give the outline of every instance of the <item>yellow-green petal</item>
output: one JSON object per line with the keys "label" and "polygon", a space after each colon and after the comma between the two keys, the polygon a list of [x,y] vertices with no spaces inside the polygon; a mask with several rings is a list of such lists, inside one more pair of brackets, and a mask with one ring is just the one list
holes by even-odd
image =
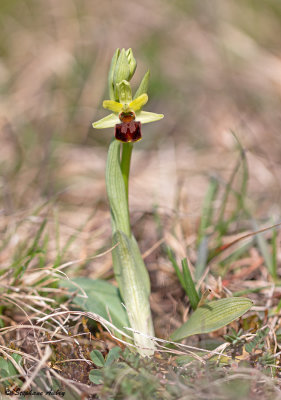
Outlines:
{"label": "yellow-green petal", "polygon": [[137,113],[136,116],[136,120],[141,122],[143,124],[152,122],[160,120],[165,116],[162,114],[158,114],[150,112],[140,111],[142,112]]}
{"label": "yellow-green petal", "polygon": [[145,94],[143,94],[138,97],[130,103],[129,104],[129,108],[135,111],[139,111],[147,102],[148,100],[148,96],[145,92]]}
{"label": "yellow-green petal", "polygon": [[118,102],[111,100],[104,100],[103,103],[103,108],[107,109],[116,113],[119,113],[122,109],[122,104]]}
{"label": "yellow-green petal", "polygon": [[111,114],[93,123],[92,126],[97,129],[103,129],[113,127],[117,124],[121,122],[116,114]]}

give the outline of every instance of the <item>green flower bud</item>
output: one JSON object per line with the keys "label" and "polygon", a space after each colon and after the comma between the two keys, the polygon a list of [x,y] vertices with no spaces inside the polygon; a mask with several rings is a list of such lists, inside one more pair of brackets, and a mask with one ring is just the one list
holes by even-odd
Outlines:
{"label": "green flower bud", "polygon": [[117,62],[118,58],[120,54],[120,49],[117,49],[115,52],[114,57],[113,55],[112,59],[108,76],[108,82],[109,92],[109,96],[111,100],[115,100],[114,87],[114,75]]}
{"label": "green flower bud", "polygon": [[119,97],[117,89],[117,84],[118,84],[124,80],[129,82],[130,76],[130,68],[128,60],[125,49],[122,49],[122,50],[117,60],[116,66],[115,67],[113,79],[114,87],[115,100],[120,100]]}
{"label": "green flower bud", "polygon": [[137,63],[133,55],[132,49],[131,48],[127,50],[126,49],[126,53],[129,65],[130,71],[130,75],[128,80],[131,80],[133,76],[136,69]]}

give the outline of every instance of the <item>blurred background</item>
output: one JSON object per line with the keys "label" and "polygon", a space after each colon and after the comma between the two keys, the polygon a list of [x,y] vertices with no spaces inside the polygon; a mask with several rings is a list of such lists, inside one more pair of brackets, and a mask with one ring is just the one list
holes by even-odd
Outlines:
{"label": "blurred background", "polygon": [[[245,151],[249,171],[247,205],[256,218],[265,221],[280,215],[281,177],[281,3],[275,0],[260,1],[224,0],[144,0],[140,1],[86,0],[0,0],[0,147],[2,231],[4,235],[1,259],[5,266],[19,244],[36,233],[43,217],[48,219],[50,237],[57,236],[47,255],[50,262],[63,244],[68,243],[68,249],[74,259],[88,257],[110,246],[110,219],[106,197],[104,177],[107,149],[114,130],[93,130],[91,123],[107,114],[101,107],[102,100],[108,98],[107,75],[111,58],[116,48],[132,48],[138,65],[132,84],[136,87],[147,69],[152,73],[146,110],[165,114],[163,121],[143,126],[143,140],[136,144],[133,157],[130,199],[133,223],[144,250],[152,246],[157,238],[154,220],[148,215],[157,207],[166,227],[175,216],[180,217],[182,230],[176,231],[183,244],[183,249],[195,239],[202,206],[211,175],[226,185],[241,156],[234,133]],[[90,274],[111,267],[110,254],[107,259],[88,263]]]}

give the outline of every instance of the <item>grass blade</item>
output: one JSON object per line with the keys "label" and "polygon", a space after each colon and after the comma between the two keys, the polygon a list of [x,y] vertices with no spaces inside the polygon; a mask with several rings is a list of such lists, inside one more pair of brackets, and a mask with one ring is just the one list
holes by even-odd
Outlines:
{"label": "grass blade", "polygon": [[186,258],[182,259],[182,264],[183,274],[187,296],[188,296],[191,306],[194,310],[196,309],[200,300],[199,296],[196,290],[195,284],[194,284]]}
{"label": "grass blade", "polygon": [[218,191],[218,187],[219,187],[217,179],[213,177],[211,177],[208,189],[203,204],[202,211],[202,215],[199,228],[198,235],[198,243],[200,243],[205,236],[206,229],[210,226],[212,222],[213,210],[213,203],[216,197]]}
{"label": "grass blade", "polygon": [[[272,256],[269,251],[267,242],[265,238],[263,233],[261,232],[256,235],[256,242],[261,254],[264,259],[265,264],[269,273],[273,278],[275,273],[274,271],[273,260]],[[258,224],[257,223],[254,219],[252,223],[254,228],[257,232],[258,228]]]}
{"label": "grass blade", "polygon": [[182,273],[177,263],[173,253],[170,247],[166,246],[166,252],[168,256],[169,260],[170,260],[178,278],[181,285],[186,292],[186,290],[185,281]]}
{"label": "grass blade", "polygon": [[203,236],[199,244],[197,254],[197,260],[195,268],[195,278],[197,282],[200,279],[204,272],[206,268],[208,261],[209,248],[208,247],[208,238],[207,236]]}

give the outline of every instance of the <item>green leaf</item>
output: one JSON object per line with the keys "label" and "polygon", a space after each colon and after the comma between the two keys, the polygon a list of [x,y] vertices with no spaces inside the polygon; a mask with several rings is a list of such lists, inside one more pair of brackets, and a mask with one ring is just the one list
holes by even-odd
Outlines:
{"label": "green leaf", "polygon": [[151,289],[150,280],[148,272],[143,260],[139,247],[135,238],[134,235],[131,235],[130,242],[130,248],[132,253],[133,253],[135,261],[137,265],[139,275],[142,285],[145,289],[148,296],[150,295]]}
{"label": "green leaf", "polygon": [[116,346],[117,347],[112,348],[109,352],[106,358],[105,365],[105,366],[109,366],[116,360],[120,357],[121,348]]}
{"label": "green leaf", "polygon": [[8,371],[10,375],[10,376],[17,375],[19,373],[17,369],[15,367],[13,363],[9,360],[8,361]]}
{"label": "green leaf", "polygon": [[197,307],[200,300],[199,296],[196,290],[196,288],[191,275],[187,261],[186,257],[185,259],[182,260],[182,264],[183,274],[185,285],[185,290],[189,299],[191,306],[195,311]]}
{"label": "green leaf", "polygon": [[261,348],[264,344],[264,341],[265,337],[269,334],[270,330],[268,327],[262,330],[258,330],[256,333],[256,335],[253,340],[245,344],[245,350],[249,353],[251,353],[256,347],[260,347],[261,344]]}
{"label": "green leaf", "polygon": [[217,330],[233,321],[250,309],[253,303],[250,299],[241,297],[233,297],[230,298],[218,300],[207,303],[196,309],[187,322],[183,324],[180,328],[173,332],[171,336],[171,340],[178,341],[192,335],[211,332]]}
{"label": "green leaf", "polygon": [[18,364],[20,365],[22,360],[22,356],[16,353],[14,353],[13,352],[12,357],[17,363]]}
{"label": "green leaf", "polygon": [[90,381],[98,385],[103,383],[103,371],[98,369],[94,369],[90,371],[89,376]]}
{"label": "green leaf", "polygon": [[[127,310],[131,327],[135,330],[150,336],[154,336],[154,332],[149,302],[148,279],[148,274],[142,260],[135,242],[121,231],[116,231],[113,238],[114,244],[119,243],[112,253],[113,257],[114,270],[118,285]],[[137,345],[147,350],[138,349],[140,353],[142,352],[144,356],[153,354],[154,350],[154,344],[151,339],[134,332],[134,340]],[[142,264],[139,263],[139,256]]]}
{"label": "green leaf", "polygon": [[8,373],[8,364],[6,360],[1,356],[0,357],[0,368],[7,371]]}
{"label": "green leaf", "polygon": [[[81,277],[73,279],[70,281],[65,280],[61,281],[60,286],[67,287],[72,291],[76,291],[80,287],[84,290],[88,297],[87,299],[76,296],[73,301],[73,302],[81,307],[81,308],[99,315],[115,325],[119,329],[130,326],[127,313],[122,303],[118,288],[107,282],[102,280],[93,280]],[[79,295],[83,294],[80,291]]]}
{"label": "green leaf", "polygon": [[90,356],[94,364],[99,367],[103,367],[105,363],[104,357],[103,357],[102,353],[98,350],[93,350],[92,352],[91,350]]}
{"label": "green leaf", "polygon": [[[10,376],[10,375],[6,369],[0,368],[0,375],[1,379],[5,378],[9,378]],[[0,384],[7,386],[7,387],[11,384],[10,380],[5,380],[0,382],[2,383]]]}
{"label": "green leaf", "polygon": [[148,90],[149,80],[150,75],[150,71],[148,70],[144,76],[134,96],[134,100],[135,99],[141,95],[143,94],[147,94]]}

